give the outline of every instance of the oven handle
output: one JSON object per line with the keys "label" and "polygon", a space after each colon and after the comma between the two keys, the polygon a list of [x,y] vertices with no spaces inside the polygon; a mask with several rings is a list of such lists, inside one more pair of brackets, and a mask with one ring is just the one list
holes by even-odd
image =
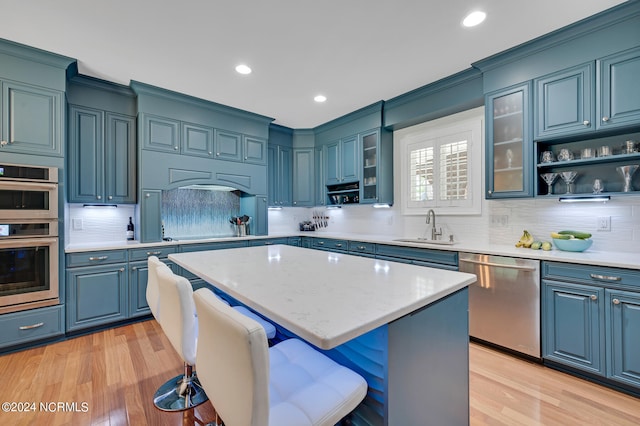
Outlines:
{"label": "oven handle", "polygon": [[35,182],[13,181],[0,181],[0,188],[11,189],[16,189],[39,190],[37,189],[50,191],[53,190],[57,190],[59,184],[53,183]]}
{"label": "oven handle", "polygon": [[463,262],[476,264],[486,266],[498,267],[502,268],[513,269],[528,271],[534,271],[537,269],[532,267],[514,265],[504,264],[492,262],[486,262],[467,259],[459,259],[459,262]]}
{"label": "oven handle", "polygon": [[0,239],[0,247],[9,248],[30,247],[37,246],[35,247],[52,245],[58,243],[58,238],[16,238],[14,239]]}

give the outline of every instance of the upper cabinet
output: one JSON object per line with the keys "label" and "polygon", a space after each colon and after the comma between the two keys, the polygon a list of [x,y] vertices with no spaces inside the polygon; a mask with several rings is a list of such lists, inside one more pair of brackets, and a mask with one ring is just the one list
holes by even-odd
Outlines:
{"label": "upper cabinet", "polygon": [[637,126],[640,121],[640,85],[637,80],[640,73],[640,49],[631,49],[598,60],[550,74],[534,80],[534,119],[535,127],[534,136],[537,141],[572,136],[594,131],[619,129]]}
{"label": "upper cabinet", "polygon": [[326,185],[333,185],[358,181],[360,176],[360,168],[359,163],[360,155],[358,135],[353,135],[330,143],[326,145]]}
{"label": "upper cabinet", "polygon": [[[0,39],[0,154],[16,154],[20,159],[14,161],[38,163],[41,156],[62,158],[64,154],[65,114],[64,107],[67,69],[75,62],[73,59],[46,52],[26,46]],[[19,157],[23,154],[29,154],[33,157]]]}
{"label": "upper cabinet", "polygon": [[577,133],[592,131],[596,129],[595,114],[595,94],[594,63],[590,63],[551,74],[534,80],[534,139],[557,137]]}
{"label": "upper cabinet", "polygon": [[135,98],[129,88],[89,77],[75,77],[69,82],[68,95],[69,102],[68,149],[68,203],[96,203],[113,204],[136,203],[137,172],[136,153]]}
{"label": "upper cabinet", "polygon": [[596,112],[599,128],[606,129],[640,125],[640,48],[635,48],[613,55],[608,56],[597,61],[599,74],[597,85],[597,91],[599,95]]}
{"label": "upper cabinet", "polygon": [[0,150],[18,153],[55,156],[62,156],[63,126],[63,106],[64,96],[63,92],[10,81],[0,81],[2,88],[2,126],[0,146]]}
{"label": "upper cabinet", "polygon": [[292,148],[285,146],[269,144],[268,149],[268,205],[272,207],[278,207],[291,206],[292,202],[292,163],[293,159],[292,152]]}
{"label": "upper cabinet", "polygon": [[486,107],[485,111],[487,119],[486,132],[487,139],[486,144],[486,198],[495,198],[524,197],[532,196],[533,192],[532,178],[533,172],[533,161],[532,157],[533,147],[530,128],[531,115],[530,108],[530,99],[531,83],[526,83],[491,93],[486,96]]}
{"label": "upper cabinet", "polygon": [[314,148],[293,148],[293,169],[292,186],[293,206],[314,206]]}

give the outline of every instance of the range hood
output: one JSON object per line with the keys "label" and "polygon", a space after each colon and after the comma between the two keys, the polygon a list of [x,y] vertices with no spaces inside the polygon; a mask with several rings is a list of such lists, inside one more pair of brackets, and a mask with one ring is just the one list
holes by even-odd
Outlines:
{"label": "range hood", "polygon": [[193,184],[195,185],[190,185],[179,187],[178,189],[196,190],[200,190],[217,191],[226,192],[237,191],[237,189],[233,187],[221,185],[207,184]]}

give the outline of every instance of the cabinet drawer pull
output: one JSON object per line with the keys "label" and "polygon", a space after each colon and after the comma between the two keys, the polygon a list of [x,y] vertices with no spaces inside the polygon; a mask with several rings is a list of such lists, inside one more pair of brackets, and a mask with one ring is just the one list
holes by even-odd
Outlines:
{"label": "cabinet drawer pull", "polygon": [[598,300],[597,299],[597,296],[594,294],[590,296],[590,299],[594,301]]}
{"label": "cabinet drawer pull", "polygon": [[609,117],[606,116],[602,118],[603,123],[604,122],[608,122],[609,121]]}
{"label": "cabinet drawer pull", "polygon": [[263,245],[273,245],[273,242],[267,241],[263,243],[265,244]]}
{"label": "cabinet drawer pull", "polygon": [[133,266],[132,269],[132,271],[137,271],[138,268],[135,266]]}
{"label": "cabinet drawer pull", "polygon": [[44,324],[44,322],[40,322],[32,325],[24,326],[20,326],[19,329],[22,330],[26,330],[38,328],[43,326]]}
{"label": "cabinet drawer pull", "polygon": [[608,276],[597,274],[590,273],[590,277],[593,279],[604,281],[621,281],[622,279],[621,277],[613,276]]}
{"label": "cabinet drawer pull", "polygon": [[123,272],[126,270],[124,268],[120,268],[119,271],[119,272]]}
{"label": "cabinet drawer pull", "polygon": [[97,261],[104,260],[108,259],[108,256],[106,254],[105,256],[89,257],[89,260],[92,261]]}
{"label": "cabinet drawer pull", "polygon": [[367,248],[364,246],[358,246],[357,248],[360,250],[364,250]]}
{"label": "cabinet drawer pull", "polygon": [[584,126],[588,126],[590,125],[590,121],[586,120],[584,122],[583,120],[583,124]]}
{"label": "cabinet drawer pull", "polygon": [[162,253],[162,251],[156,251],[152,252],[147,252],[148,257],[149,256],[154,255],[161,255]]}
{"label": "cabinet drawer pull", "polygon": [[616,305],[620,304],[620,303],[619,299],[615,298],[612,301],[613,304]]}
{"label": "cabinet drawer pull", "polygon": [[318,244],[320,245],[324,245],[324,241],[319,241]]}
{"label": "cabinet drawer pull", "polygon": [[336,243],[335,246],[336,247],[340,248],[344,245],[340,243]]}

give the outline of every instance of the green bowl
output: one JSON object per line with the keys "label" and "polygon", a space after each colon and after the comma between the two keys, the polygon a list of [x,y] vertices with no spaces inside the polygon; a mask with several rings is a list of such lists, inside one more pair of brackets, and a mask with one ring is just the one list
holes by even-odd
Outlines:
{"label": "green bowl", "polygon": [[553,242],[556,247],[560,250],[564,251],[577,252],[581,252],[586,250],[592,245],[593,241],[590,239],[559,239],[553,238]]}

